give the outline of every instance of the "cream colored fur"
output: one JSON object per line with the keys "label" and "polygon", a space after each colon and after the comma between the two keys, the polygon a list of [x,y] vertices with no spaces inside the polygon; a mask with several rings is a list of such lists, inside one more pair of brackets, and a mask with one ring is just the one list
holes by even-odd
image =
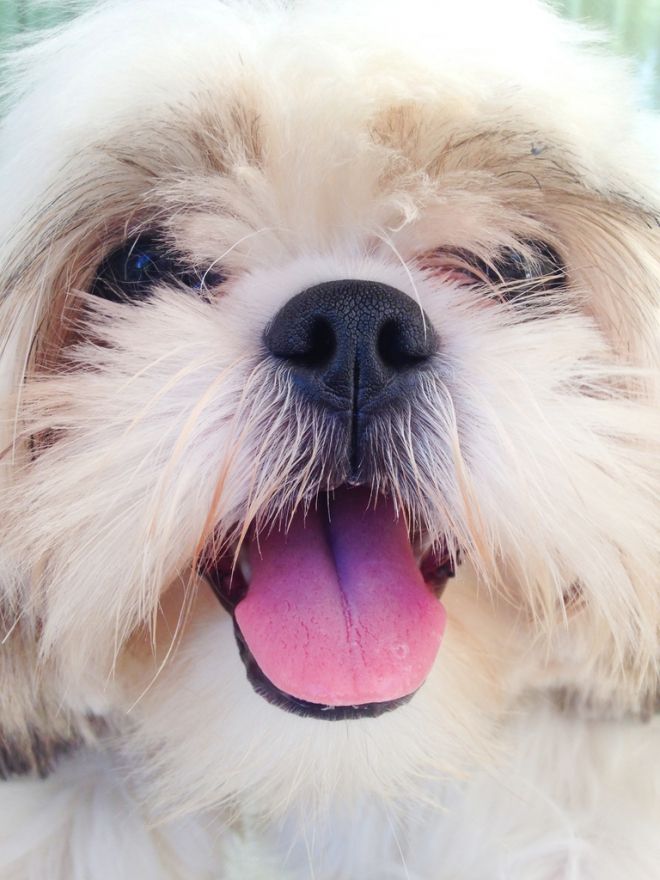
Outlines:
{"label": "cream colored fur", "polygon": [[[395,880],[656,880],[660,875],[660,744],[652,713],[658,686],[660,511],[659,407],[660,195],[625,66],[539,4],[525,0],[225,2],[218,0],[112,0],[11,56],[5,72],[7,110],[0,133],[0,435],[1,740],[9,770],[53,771],[46,780],[23,776],[0,783],[0,877],[4,880],[262,880]],[[252,521],[266,527],[325,489],[323,462],[332,442],[325,424],[304,408],[262,351],[263,330],[287,299],[313,284],[342,277],[380,280],[417,298],[441,339],[440,365],[402,414],[379,422],[370,438],[385,464],[375,488],[390,493],[428,538],[460,549],[464,561],[446,594],[448,631],[429,679],[410,703],[380,718],[330,724],[285,713],[256,696],[245,679],[228,618],[195,570],[199,552],[212,531],[234,541]],[[221,267],[227,279],[208,299],[164,283],[142,307],[104,302],[89,293],[99,262],[123,240],[157,224],[193,265]],[[446,271],[449,255],[470,252],[488,262],[502,249],[540,240],[555,248],[566,262],[567,288],[524,306],[501,302],[497,288],[465,285]]]}

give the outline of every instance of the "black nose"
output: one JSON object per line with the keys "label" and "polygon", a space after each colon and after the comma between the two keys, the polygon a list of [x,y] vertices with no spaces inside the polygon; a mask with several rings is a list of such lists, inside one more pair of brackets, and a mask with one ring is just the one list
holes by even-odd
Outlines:
{"label": "black nose", "polygon": [[415,300],[395,288],[373,281],[341,280],[318,284],[293,297],[277,314],[265,334],[265,344],[273,356],[289,364],[297,386],[307,397],[339,410],[360,413],[391,403],[406,392],[410,378],[427,364],[437,348],[437,338],[428,320]]}

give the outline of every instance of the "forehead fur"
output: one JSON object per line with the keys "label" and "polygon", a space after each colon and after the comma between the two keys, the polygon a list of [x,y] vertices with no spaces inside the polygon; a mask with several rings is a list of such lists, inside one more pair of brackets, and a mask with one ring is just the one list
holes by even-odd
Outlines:
{"label": "forehead fur", "polygon": [[[267,129],[267,111],[277,108],[277,117],[268,137],[294,138],[300,151],[315,149],[314,133],[331,134],[332,155],[350,154],[355,145],[349,133],[369,120],[382,140],[400,142],[408,154],[418,142],[419,161],[432,161],[416,119],[433,115],[444,126],[435,149],[451,135],[452,126],[463,132],[526,132],[533,148],[541,152],[548,143],[561,145],[564,156],[590,186],[634,194],[640,172],[647,164],[633,145],[636,123],[627,108],[633,101],[619,64],[599,57],[597,48],[584,46],[584,34],[546,11],[543,6],[523,0],[505,6],[474,0],[458,5],[416,0],[405,6],[364,0],[358,4],[261,0],[252,4],[199,0],[182,5],[171,0],[144,0],[99,6],[48,40],[18,53],[9,63],[10,91],[24,100],[11,112],[0,143],[0,161],[19,153],[33,171],[28,189],[21,180],[23,198],[3,198],[3,203],[25,208],[26,197],[41,195],[60,167],[84,160],[84,147],[115,139],[127,126],[147,129],[166,121],[181,107],[224,105],[225,161],[258,158]],[[197,119],[197,151],[217,163],[213,121],[207,132]],[[344,27],[347,15],[355,22],[351,29]],[[584,64],[583,51],[591,53],[588,66]],[[554,109],[562,106],[561,123]],[[340,150],[344,131],[346,150]]]}
{"label": "forehead fur", "polygon": [[[548,224],[539,203],[553,209],[553,192],[579,186],[632,203],[654,201],[646,182],[647,161],[631,146],[634,121],[622,108],[631,102],[618,64],[598,57],[596,49],[584,68],[584,35],[534,3],[520,1],[503,10],[478,0],[456,7],[416,0],[410,5],[362,3],[275,2],[225,3],[220,0],[196,0],[183,11],[177,3],[145,0],[99,6],[51,38],[18,53],[9,63],[10,92],[23,100],[9,113],[0,137],[0,162],[8,171],[0,181],[3,204],[9,206],[0,222],[0,237],[15,243],[27,219],[33,247],[40,227],[50,248],[57,233],[96,226],[99,238],[117,238],[149,216],[184,210],[235,212],[241,204],[244,224],[227,225],[228,240],[213,241],[213,230],[204,226],[212,255],[257,228],[278,227],[294,232],[297,246],[327,247],[341,239],[341,229],[400,229],[439,196],[442,205],[433,232],[448,246],[475,237],[473,232],[512,222],[519,234],[534,234],[531,214]],[[463,228],[460,209],[468,197],[473,229]],[[344,27],[347,14],[355,21],[351,30]],[[483,197],[497,205],[489,214]],[[250,199],[254,217],[245,217]],[[553,110],[561,103],[561,123]],[[452,218],[442,230],[441,216]]]}

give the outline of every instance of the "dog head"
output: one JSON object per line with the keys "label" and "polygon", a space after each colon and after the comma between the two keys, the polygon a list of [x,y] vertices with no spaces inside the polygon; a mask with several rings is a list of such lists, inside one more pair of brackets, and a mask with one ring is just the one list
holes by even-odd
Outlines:
{"label": "dog head", "polygon": [[425,776],[461,772],[475,761],[492,761],[505,712],[527,693],[567,688],[581,699],[637,711],[655,691],[658,615],[657,307],[660,278],[656,194],[648,161],[638,148],[625,73],[575,30],[535,4],[335,3],[118,2],[94,10],[10,59],[11,103],[0,137],[3,446],[2,541],[5,694],[12,694],[3,732],[10,754],[24,756],[110,724],[159,803],[197,808],[237,797],[257,809],[276,810],[292,797],[323,798],[336,791],[411,792]]}

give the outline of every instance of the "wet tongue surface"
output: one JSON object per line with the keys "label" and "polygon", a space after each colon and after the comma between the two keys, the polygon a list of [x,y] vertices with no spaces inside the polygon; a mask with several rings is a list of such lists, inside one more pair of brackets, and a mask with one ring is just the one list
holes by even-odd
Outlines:
{"label": "wet tongue surface", "polygon": [[394,700],[411,694],[423,683],[436,656],[445,626],[445,610],[423,579],[417,566],[403,518],[397,519],[391,501],[380,497],[375,509],[364,489],[341,489],[330,498],[329,507],[320,499],[318,509],[297,513],[287,533],[272,531],[250,547],[252,574],[248,593],[235,609],[235,617],[245,641],[262,672],[279,689],[296,698],[321,705],[346,706]]}

